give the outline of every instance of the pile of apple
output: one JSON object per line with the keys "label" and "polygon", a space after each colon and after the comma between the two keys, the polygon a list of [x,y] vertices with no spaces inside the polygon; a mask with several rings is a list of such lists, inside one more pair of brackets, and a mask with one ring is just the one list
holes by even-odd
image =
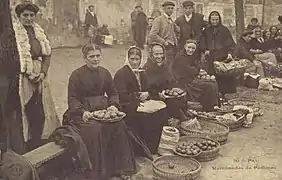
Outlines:
{"label": "pile of apple", "polygon": [[109,108],[104,110],[100,110],[92,112],[92,117],[98,119],[103,120],[107,120],[114,119],[122,117],[126,115],[124,112],[121,112],[117,110],[109,109]]}
{"label": "pile of apple", "polygon": [[164,95],[166,96],[173,97],[177,97],[181,96],[185,93],[182,89],[176,88],[172,88],[174,89],[168,89],[164,91]]}
{"label": "pile of apple", "polygon": [[177,152],[183,155],[194,156],[200,153],[201,153],[201,149],[197,146],[194,144],[190,144],[186,142],[185,142],[178,144],[178,145],[176,149],[176,153]]}
{"label": "pile of apple", "polygon": [[210,76],[205,70],[201,69],[198,76],[199,79],[203,79],[208,80],[215,81],[216,79],[214,75]]}

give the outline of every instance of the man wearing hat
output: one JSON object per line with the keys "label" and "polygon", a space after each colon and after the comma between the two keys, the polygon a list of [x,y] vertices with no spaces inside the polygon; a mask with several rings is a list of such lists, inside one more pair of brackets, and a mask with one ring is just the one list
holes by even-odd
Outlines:
{"label": "man wearing hat", "polygon": [[177,18],[177,19],[175,22],[180,28],[179,46],[179,50],[183,48],[186,41],[186,40],[191,39],[198,41],[200,40],[200,37],[202,33],[203,28],[204,28],[206,23],[205,22],[203,19],[204,15],[197,13],[195,13],[194,5],[196,5],[193,2],[189,1],[184,1],[182,5],[182,7],[184,11],[184,15],[181,16]]}
{"label": "man wearing hat", "polygon": [[89,36],[88,31],[89,33],[89,29],[92,25],[95,28],[99,27],[98,26],[98,22],[96,14],[94,12],[94,5],[90,5],[87,10],[85,17],[85,27],[84,36],[87,37]]}
{"label": "man wearing hat", "polygon": [[136,28],[136,21],[138,13],[142,10],[142,9],[141,5],[137,4],[134,9],[131,13],[130,15],[131,17],[131,33],[132,33],[131,35],[133,40],[135,41],[135,39],[134,39],[136,35],[135,36]]}
{"label": "man wearing hat", "polygon": [[151,42],[155,42],[160,43],[164,45],[166,49],[166,57],[169,64],[174,58],[177,52],[177,37],[176,33],[178,28],[175,25],[171,17],[172,13],[173,15],[175,5],[174,3],[170,1],[165,1],[162,6],[163,8],[164,14],[156,18],[153,22],[152,28],[149,35],[149,38]]}

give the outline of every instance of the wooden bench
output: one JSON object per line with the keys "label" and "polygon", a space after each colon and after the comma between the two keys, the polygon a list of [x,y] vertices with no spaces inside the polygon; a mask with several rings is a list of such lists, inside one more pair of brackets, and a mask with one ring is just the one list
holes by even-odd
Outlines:
{"label": "wooden bench", "polygon": [[61,155],[64,154],[65,151],[66,150],[58,145],[57,146],[54,142],[50,142],[38,148],[23,155],[23,157],[27,159],[35,168],[38,168],[49,161],[52,160]]}

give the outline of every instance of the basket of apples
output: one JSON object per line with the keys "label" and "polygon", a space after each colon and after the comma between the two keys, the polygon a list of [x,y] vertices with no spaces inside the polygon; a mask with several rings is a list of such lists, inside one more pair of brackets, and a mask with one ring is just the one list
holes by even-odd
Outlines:
{"label": "basket of apples", "polygon": [[201,79],[213,81],[216,81],[216,79],[214,75],[210,76],[205,70],[201,69],[199,73],[198,78]]}
{"label": "basket of apples", "polygon": [[92,117],[89,119],[94,120],[101,122],[110,123],[112,123],[117,122],[122,120],[126,115],[124,112],[119,111],[116,109],[106,108],[108,109],[100,110],[92,112]]}
{"label": "basket of apples", "polygon": [[186,92],[181,89],[177,88],[171,88],[173,89],[168,89],[163,91],[162,93],[166,99],[169,99],[178,98],[182,97],[186,95]]}

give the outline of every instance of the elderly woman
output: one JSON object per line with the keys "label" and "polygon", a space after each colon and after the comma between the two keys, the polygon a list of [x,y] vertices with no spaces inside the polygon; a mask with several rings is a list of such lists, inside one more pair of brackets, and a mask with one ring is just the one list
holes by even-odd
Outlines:
{"label": "elderly woman", "polygon": [[250,61],[250,63],[246,70],[247,73],[255,73],[260,75],[261,77],[265,77],[264,69],[263,68],[262,63],[258,60],[257,59],[251,51],[251,47],[250,42],[252,39],[253,31],[251,30],[245,30],[238,42],[235,48],[234,55],[237,58],[242,59],[246,59]]}
{"label": "elderly woman", "polygon": [[168,65],[164,62],[166,62],[165,53],[165,48],[162,44],[158,43],[152,43],[149,48],[149,56],[147,61],[145,65],[144,66],[148,79],[148,90],[153,98],[156,99],[164,100],[166,103],[168,108],[169,114],[170,117],[174,118],[179,119],[183,118],[180,113],[180,109],[186,109],[185,102],[184,104],[184,99],[174,100],[166,100],[162,93],[163,90],[170,89],[178,87],[177,81],[175,80],[169,71]]}
{"label": "elderly woman", "polygon": [[232,76],[217,76],[214,71],[214,67],[213,62],[215,61],[226,62],[230,62],[233,58],[232,56],[235,46],[236,45],[230,32],[227,27],[222,25],[222,20],[220,14],[216,11],[212,11],[209,16],[209,27],[205,30],[201,39],[200,45],[203,52],[205,52],[208,68],[207,70],[210,75],[216,75],[216,79],[218,84],[219,91],[223,96],[228,93],[236,93],[236,85],[237,87],[236,77]]}
{"label": "elderly woman", "polygon": [[47,79],[48,71],[50,65],[51,51],[50,43],[46,36],[43,29],[34,21],[39,9],[35,4],[29,3],[24,3],[16,6],[15,11],[17,17],[13,21],[13,25],[19,54],[20,64],[20,69],[19,82],[16,88],[12,90],[14,95],[8,96],[12,99],[8,100],[10,105],[8,114],[9,140],[9,147],[17,153],[22,153],[23,149],[24,141],[27,142],[27,151],[34,149],[43,144],[45,139],[47,139],[54,129],[55,130],[60,124],[60,123],[56,114]]}
{"label": "elderly woman", "polygon": [[137,109],[140,103],[150,99],[154,99],[154,93],[149,92],[148,85],[148,79],[145,71],[141,68],[143,56],[140,48],[134,46],[128,49],[125,65],[115,74],[114,80],[119,93],[120,101],[124,111],[128,114],[126,122],[129,127],[144,140],[151,153],[157,153],[158,146],[162,130],[162,128],[166,123],[168,118],[165,110],[160,110],[156,112],[150,113],[137,112]]}
{"label": "elderly woman", "polygon": [[187,96],[188,100],[196,102],[200,102],[203,107],[203,111],[213,111],[214,107],[219,105],[218,99],[218,88],[216,83],[209,80],[199,79],[197,76],[199,75],[200,69],[199,65],[200,61],[198,58],[196,51],[198,50],[198,46],[195,40],[187,40],[183,50],[177,55],[174,61],[171,66],[171,73],[178,81],[182,87],[187,92]]}
{"label": "elderly woman", "polygon": [[69,108],[64,117],[64,124],[69,124],[77,126],[79,128],[80,134],[88,150],[91,162],[93,167],[92,176],[95,179],[107,180],[113,176],[118,176],[126,178],[136,171],[135,162],[131,144],[128,138],[127,129],[123,120],[115,123],[103,123],[95,121],[90,121],[92,111],[109,108],[115,110],[119,107],[118,94],[114,84],[113,80],[109,71],[99,65],[102,57],[101,50],[97,45],[91,44],[86,44],[82,50],[85,62],[85,65],[75,70],[71,75],[69,79],[68,90],[68,104]]}

